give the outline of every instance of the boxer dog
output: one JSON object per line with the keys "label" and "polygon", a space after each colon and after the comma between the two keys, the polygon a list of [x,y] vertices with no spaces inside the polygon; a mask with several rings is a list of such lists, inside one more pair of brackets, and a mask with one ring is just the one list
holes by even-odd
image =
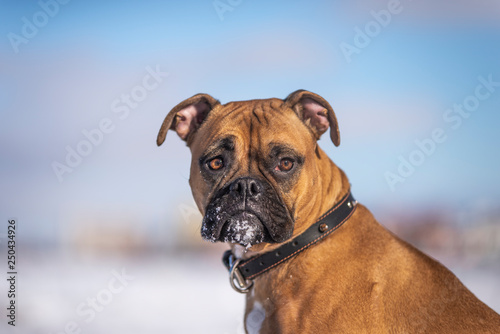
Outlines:
{"label": "boxer dog", "polygon": [[333,109],[325,99],[309,91],[298,90],[283,100],[277,98],[232,102],[223,105],[208,94],[198,94],[178,104],[167,115],[158,134],[157,144],[162,145],[169,129],[173,130],[186,142],[192,153],[189,182],[194,199],[203,216],[201,234],[204,239],[214,242],[228,242],[232,248],[224,258],[231,274],[231,283],[239,292],[247,292],[246,302],[245,329],[249,333],[500,333],[500,316],[479,300],[444,266],[394,235],[379,224],[367,208],[355,201],[350,193],[350,185],[345,173],[332,162],[316,142],[330,127],[330,136],[335,147],[340,144],[339,128]]}

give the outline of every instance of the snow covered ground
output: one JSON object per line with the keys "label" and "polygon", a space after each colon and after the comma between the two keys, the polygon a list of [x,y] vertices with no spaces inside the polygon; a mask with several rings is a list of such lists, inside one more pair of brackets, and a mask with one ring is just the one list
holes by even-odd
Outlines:
{"label": "snow covered ground", "polygon": [[[32,334],[89,333],[95,334],[108,333],[136,334],[161,333],[202,333],[207,334],[242,333],[242,319],[245,297],[233,291],[228,284],[228,276],[218,257],[212,254],[181,254],[177,256],[144,256],[136,258],[93,258],[70,255],[64,256],[42,252],[24,258],[19,268],[18,297],[18,318],[16,327],[6,326],[6,321],[0,321],[0,333],[28,333]],[[500,311],[500,271],[491,269],[477,269],[451,268],[476,295],[498,312]],[[1,298],[1,316],[5,319],[6,300]],[[1,288],[4,292],[5,283],[1,282]]]}

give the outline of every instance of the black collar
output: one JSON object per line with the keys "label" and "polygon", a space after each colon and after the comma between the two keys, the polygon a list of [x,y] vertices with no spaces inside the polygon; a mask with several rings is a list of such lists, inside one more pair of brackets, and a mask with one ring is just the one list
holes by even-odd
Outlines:
{"label": "black collar", "polygon": [[[231,250],[226,251],[223,256],[223,263],[230,272],[230,281],[231,285],[236,291],[244,293],[248,292],[253,283],[253,279],[295,256],[309,247],[323,239],[341,226],[353,213],[356,207],[357,202],[349,191],[337,204],[321,217],[303,233],[297,236],[273,251],[256,256],[246,260],[236,259]],[[234,284],[236,279],[238,284]]]}

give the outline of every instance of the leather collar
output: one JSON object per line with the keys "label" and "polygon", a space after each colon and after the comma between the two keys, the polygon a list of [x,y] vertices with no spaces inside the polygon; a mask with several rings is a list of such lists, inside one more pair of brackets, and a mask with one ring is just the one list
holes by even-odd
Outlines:
{"label": "leather collar", "polygon": [[237,291],[243,293],[248,292],[253,283],[253,279],[288,260],[325,238],[345,223],[355,210],[357,202],[349,191],[343,198],[303,233],[295,237],[275,250],[244,260],[236,258],[230,249],[223,254],[223,263],[230,272],[230,282],[232,287]]}

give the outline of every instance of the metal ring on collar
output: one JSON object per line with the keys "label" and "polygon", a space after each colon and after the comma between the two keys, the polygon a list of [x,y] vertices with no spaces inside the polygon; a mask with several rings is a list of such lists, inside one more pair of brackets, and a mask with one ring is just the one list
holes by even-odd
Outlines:
{"label": "metal ring on collar", "polygon": [[[239,263],[243,260],[242,259],[238,259],[232,264],[230,272],[230,283],[233,289],[238,292],[241,293],[247,293],[253,285],[253,281],[245,280],[241,274],[238,268]],[[237,283],[236,285],[235,281],[236,279]]]}

